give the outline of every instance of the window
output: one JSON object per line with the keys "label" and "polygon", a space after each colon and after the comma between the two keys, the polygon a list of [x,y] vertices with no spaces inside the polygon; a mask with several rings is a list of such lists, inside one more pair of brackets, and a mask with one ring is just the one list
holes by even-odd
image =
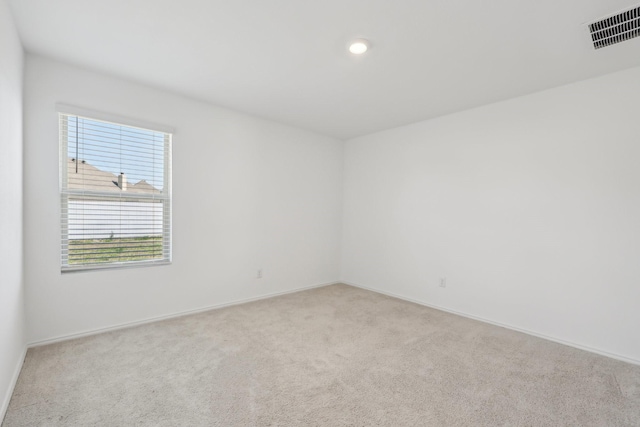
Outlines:
{"label": "window", "polygon": [[120,124],[113,122],[64,113],[60,113],[61,179],[61,254],[62,272],[67,271],[169,263],[171,258],[171,133]]}

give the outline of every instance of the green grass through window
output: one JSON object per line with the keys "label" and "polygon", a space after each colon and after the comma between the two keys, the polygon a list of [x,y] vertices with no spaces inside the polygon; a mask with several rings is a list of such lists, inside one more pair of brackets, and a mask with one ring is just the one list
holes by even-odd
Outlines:
{"label": "green grass through window", "polygon": [[69,244],[68,261],[70,265],[75,264],[90,264],[134,261],[155,260],[163,258],[163,238],[160,236],[142,236],[144,237],[124,238],[92,239],[84,239],[70,240]]}

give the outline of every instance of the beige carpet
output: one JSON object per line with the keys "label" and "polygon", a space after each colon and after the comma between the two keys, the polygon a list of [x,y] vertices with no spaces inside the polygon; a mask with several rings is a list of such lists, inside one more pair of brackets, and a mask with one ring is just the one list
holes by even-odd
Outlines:
{"label": "beige carpet", "polygon": [[640,367],[345,285],[336,285],[29,350],[3,426],[382,426],[640,426]]}

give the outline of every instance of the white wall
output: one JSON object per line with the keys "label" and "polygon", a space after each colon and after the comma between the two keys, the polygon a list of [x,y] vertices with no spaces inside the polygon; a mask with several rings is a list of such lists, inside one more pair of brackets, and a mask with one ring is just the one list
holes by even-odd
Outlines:
{"label": "white wall", "polygon": [[[635,330],[640,321],[640,216],[639,119],[640,67],[615,74],[348,141],[344,154],[345,173],[343,190],[343,146],[340,141],[215,107],[148,87],[30,55],[26,63],[25,98],[24,256],[30,343],[164,315],[338,280],[340,250],[342,250],[342,280],[640,361],[640,343]],[[174,263],[167,267],[61,274],[59,254],[58,134],[55,104],[61,102],[174,127]],[[13,311],[2,310],[2,316],[10,316],[6,339],[16,350],[21,342],[20,256],[18,251],[3,258],[15,287],[2,288]],[[19,81],[11,80],[14,96],[5,98],[4,73],[2,107],[8,102],[15,116],[2,124],[2,132],[13,131],[8,156],[2,156],[2,173],[20,176]],[[20,246],[20,190],[6,177],[1,185],[16,201],[14,209],[2,212],[3,235],[14,232],[14,246]],[[437,287],[440,276],[447,276],[447,288]],[[264,279],[255,279],[256,268],[264,268]],[[15,48],[13,64],[20,64],[19,49]],[[7,355],[15,362],[18,350]]]}
{"label": "white wall", "polygon": [[[640,67],[626,71],[347,141],[345,148],[344,221],[342,280],[585,346],[640,362],[640,113]],[[447,288],[437,286],[441,275],[447,278]]]}
{"label": "white wall", "polygon": [[21,365],[25,347],[24,296],[22,266],[22,199],[22,105],[23,51],[8,6],[4,0],[0,0],[0,236],[0,423],[3,417],[10,398],[17,371]]}
{"label": "white wall", "polygon": [[[340,141],[212,106],[148,87],[51,61],[37,56],[27,55],[25,80],[25,274],[30,343],[193,309],[336,281],[339,274],[343,145]],[[173,141],[173,262],[171,266],[81,273],[60,273],[60,245],[58,170],[58,126],[55,103],[68,104],[173,127],[176,131]],[[262,279],[255,278],[258,267],[264,269]]]}

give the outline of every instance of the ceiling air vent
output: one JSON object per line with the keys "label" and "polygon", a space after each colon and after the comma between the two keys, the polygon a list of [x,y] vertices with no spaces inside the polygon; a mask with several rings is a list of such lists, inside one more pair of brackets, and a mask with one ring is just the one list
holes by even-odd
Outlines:
{"label": "ceiling air vent", "polygon": [[590,24],[589,28],[594,48],[598,49],[622,42],[626,40],[640,36],[640,6],[634,8]]}

